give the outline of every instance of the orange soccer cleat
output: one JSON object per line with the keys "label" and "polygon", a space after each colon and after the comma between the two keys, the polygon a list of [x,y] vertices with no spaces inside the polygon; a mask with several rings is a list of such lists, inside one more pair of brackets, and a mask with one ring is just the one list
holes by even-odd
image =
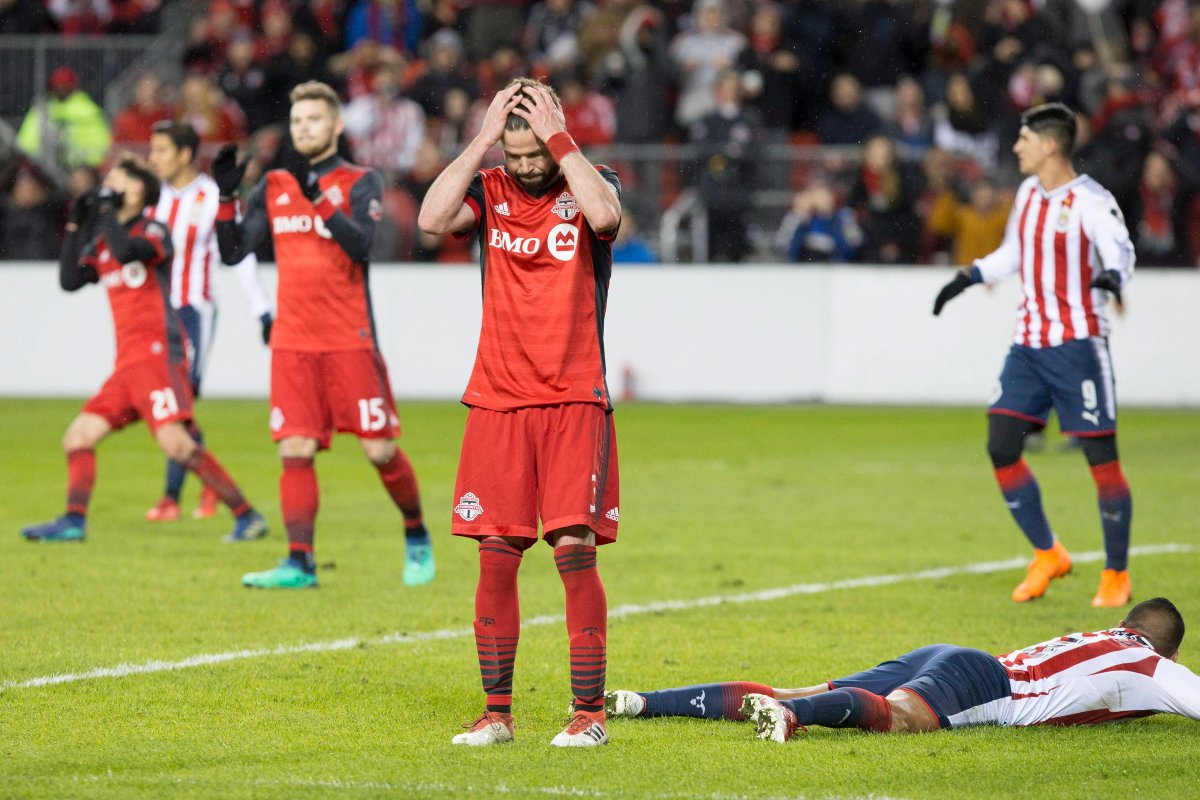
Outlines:
{"label": "orange soccer cleat", "polygon": [[210,518],[216,514],[219,499],[215,491],[206,485],[202,488],[197,508],[193,510],[192,517],[197,520]]}
{"label": "orange soccer cleat", "polygon": [[1128,570],[1103,569],[1097,592],[1090,604],[1095,607],[1113,607],[1127,605],[1131,599],[1131,583]]}
{"label": "orange soccer cleat", "polygon": [[154,522],[162,522],[175,521],[179,519],[181,514],[179,504],[173,499],[169,497],[163,497],[155,506],[145,512],[144,516],[147,521]]}
{"label": "orange soccer cleat", "polygon": [[1011,597],[1016,602],[1023,602],[1040,597],[1045,594],[1051,580],[1068,574],[1072,568],[1070,555],[1062,544],[1057,540],[1052,548],[1045,550],[1035,549],[1034,559],[1030,562],[1025,579],[1013,590]]}

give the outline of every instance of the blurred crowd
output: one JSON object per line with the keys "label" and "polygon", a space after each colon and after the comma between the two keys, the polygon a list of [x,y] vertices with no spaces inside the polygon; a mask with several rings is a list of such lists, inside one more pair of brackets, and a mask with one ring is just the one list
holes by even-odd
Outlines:
{"label": "blurred crowd", "polygon": [[[287,91],[299,81],[326,80],[343,95],[346,155],[385,173],[389,224],[377,241],[377,258],[437,261],[469,261],[466,244],[420,236],[412,223],[425,190],[476,131],[492,95],[514,75],[531,74],[551,82],[561,95],[570,132],[585,150],[611,159],[623,178],[631,220],[644,219],[690,188],[707,213],[708,259],[889,263],[965,263],[998,245],[1018,177],[1010,150],[1023,109],[1058,99],[1079,110],[1078,165],[1118,197],[1144,266],[1200,266],[1200,3],[1194,0],[419,0],[112,0],[0,0],[0,32],[154,33],[171,5],[191,10],[178,82],[147,73],[138,78],[128,105],[109,118],[68,67],[55,70],[21,126],[17,143],[32,158],[11,160],[0,177],[7,190],[0,216],[0,254],[5,258],[53,257],[64,203],[95,180],[95,172],[116,149],[145,147],[153,123],[174,117],[194,124],[209,154],[224,141],[244,142],[259,173],[276,162],[286,143]],[[631,261],[655,261],[656,233],[631,221],[620,244]],[[781,218],[762,213],[762,196],[792,196]],[[36,160],[52,153],[70,179],[49,180]],[[654,146],[667,161],[641,158],[627,145]],[[756,240],[750,230],[766,218],[772,230]]]}

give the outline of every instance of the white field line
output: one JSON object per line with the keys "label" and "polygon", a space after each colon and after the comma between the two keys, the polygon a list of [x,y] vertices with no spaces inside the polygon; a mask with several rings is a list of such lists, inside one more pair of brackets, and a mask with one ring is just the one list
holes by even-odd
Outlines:
{"label": "white field line", "polygon": [[[464,638],[474,635],[470,627],[411,633],[394,633],[369,639],[352,637],[328,641],[202,654],[175,661],[154,660],[135,664],[127,663],[75,673],[63,673],[0,683],[0,692],[107,678],[118,678],[180,670],[246,659],[348,650],[364,646],[391,645]],[[980,575],[1021,568],[1027,564],[1027,557],[937,568],[915,572],[870,576],[818,583],[805,583],[751,592],[618,606],[609,610],[609,619],[620,619],[654,613],[686,611],[721,605],[764,602],[802,595],[818,594],[837,590],[876,587],[899,583],[936,580],[959,575]],[[1194,552],[1194,547],[1184,544],[1163,544],[1132,547],[1130,556],[1152,556]],[[564,616],[560,614],[534,617],[523,622],[522,629],[564,623]],[[1102,550],[1072,554],[1075,563],[1089,563],[1104,559]]]}

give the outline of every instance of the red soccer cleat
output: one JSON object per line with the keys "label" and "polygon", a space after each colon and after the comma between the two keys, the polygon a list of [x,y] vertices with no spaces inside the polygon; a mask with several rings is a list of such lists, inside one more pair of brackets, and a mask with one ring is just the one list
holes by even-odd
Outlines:
{"label": "red soccer cleat", "polygon": [[169,497],[163,497],[155,506],[145,512],[144,516],[147,521],[154,522],[162,522],[177,521],[181,515],[179,504],[173,499]]}
{"label": "red soccer cleat", "polygon": [[210,518],[215,515],[218,505],[218,497],[216,493],[206,485],[202,489],[198,505],[196,509],[192,512],[192,517],[197,520]]}

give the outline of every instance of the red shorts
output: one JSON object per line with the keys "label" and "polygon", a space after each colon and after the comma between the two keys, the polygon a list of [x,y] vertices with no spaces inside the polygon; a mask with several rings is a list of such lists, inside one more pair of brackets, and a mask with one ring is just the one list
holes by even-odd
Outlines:
{"label": "red shorts", "polygon": [[378,350],[354,350],[318,352],[274,350],[271,359],[270,426],[274,442],[291,436],[317,439],[321,449],[329,448],[333,432],[348,432],[365,439],[391,439],[399,436],[399,424],[385,364]]}
{"label": "red shorts", "polygon": [[98,392],[84,404],[82,411],[103,417],[116,431],[139,419],[145,420],[153,434],[163,424],[192,419],[193,413],[193,398],[185,364],[172,364],[165,357],[145,359],[118,367],[109,377]]}
{"label": "red shorts", "polygon": [[611,414],[599,405],[576,403],[499,412],[473,407],[468,412],[456,485],[451,532],[467,537],[510,536],[537,539],[539,516],[544,533],[575,525],[586,525],[596,534],[597,544],[611,543],[617,538],[619,483],[615,428]]}

